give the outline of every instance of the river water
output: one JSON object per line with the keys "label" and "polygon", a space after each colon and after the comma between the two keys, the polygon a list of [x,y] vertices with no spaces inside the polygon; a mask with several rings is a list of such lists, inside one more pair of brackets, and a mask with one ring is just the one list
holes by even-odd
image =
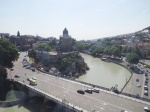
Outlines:
{"label": "river water", "polygon": [[130,78],[131,74],[127,69],[119,65],[109,62],[100,61],[102,60],[98,58],[95,58],[87,54],[80,53],[81,55],[84,59],[88,66],[89,66],[90,70],[87,71],[85,75],[80,76],[78,80],[89,83],[97,85],[104,87],[111,88],[111,87],[116,85],[116,84],[118,85],[118,89],[121,90],[121,88],[125,85],[126,81]]}

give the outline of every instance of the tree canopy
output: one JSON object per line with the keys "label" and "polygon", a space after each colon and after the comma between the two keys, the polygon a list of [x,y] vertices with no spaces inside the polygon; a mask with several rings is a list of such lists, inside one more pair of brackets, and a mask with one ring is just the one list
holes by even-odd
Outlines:
{"label": "tree canopy", "polygon": [[131,64],[137,64],[139,61],[139,56],[135,53],[128,53],[126,57],[127,62],[129,62]]}
{"label": "tree canopy", "polygon": [[12,62],[16,60],[17,60],[19,55],[18,50],[14,44],[13,44],[8,40],[4,39],[0,39],[0,65],[4,67],[10,68],[13,67],[13,63]]}
{"label": "tree canopy", "polygon": [[49,44],[40,44],[36,46],[35,49],[41,51],[41,50],[45,51],[49,51],[47,52],[51,51],[51,48]]}

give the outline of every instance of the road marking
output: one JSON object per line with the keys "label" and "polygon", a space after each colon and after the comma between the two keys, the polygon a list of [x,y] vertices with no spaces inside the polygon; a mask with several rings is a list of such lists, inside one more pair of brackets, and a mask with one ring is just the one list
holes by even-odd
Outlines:
{"label": "road marking", "polygon": [[[120,109],[122,109],[132,112],[131,110],[128,110],[124,108],[118,106],[107,102],[105,101],[94,98],[87,95],[84,95],[84,96],[97,101],[109,104],[110,105],[116,107]],[[38,79],[39,80],[46,83],[56,86],[60,88],[62,88],[72,92],[77,93],[72,90],[67,89],[63,87],[53,84],[49,82],[46,82],[42,80]]]}
{"label": "road marking", "polygon": [[93,106],[96,107],[102,110],[106,110],[104,108],[96,105]]}

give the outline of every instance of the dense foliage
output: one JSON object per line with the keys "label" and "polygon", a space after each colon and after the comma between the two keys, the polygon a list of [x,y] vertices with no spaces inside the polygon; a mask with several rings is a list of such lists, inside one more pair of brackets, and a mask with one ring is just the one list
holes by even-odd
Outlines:
{"label": "dense foliage", "polygon": [[1,66],[10,68],[14,66],[13,65],[12,61],[13,61],[17,60],[19,55],[18,50],[14,44],[13,44],[8,40],[4,39],[0,39],[0,64]]}
{"label": "dense foliage", "polygon": [[130,63],[131,64],[137,64],[139,61],[139,56],[135,53],[128,53],[126,57],[126,61]]}
{"label": "dense foliage", "polygon": [[45,51],[50,52],[51,50],[51,46],[48,44],[40,44],[36,46],[35,49],[41,51]]}
{"label": "dense foliage", "polygon": [[67,56],[66,56],[63,58],[59,60],[57,64],[58,64],[58,67],[61,72],[61,73],[65,74],[69,74],[71,72],[73,75],[77,73],[83,73],[88,69],[87,64],[83,61],[85,60],[81,57],[82,56],[78,54],[74,55],[76,54],[71,55],[71,54]]}

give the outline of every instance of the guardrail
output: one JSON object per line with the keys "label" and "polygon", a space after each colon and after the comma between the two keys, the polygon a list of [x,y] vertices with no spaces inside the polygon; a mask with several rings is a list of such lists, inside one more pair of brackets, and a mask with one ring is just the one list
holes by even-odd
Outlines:
{"label": "guardrail", "polygon": [[[85,82],[80,81],[76,80],[63,77],[60,78],[62,78],[73,81],[81,83],[87,85],[101,89],[109,91],[111,89],[108,88],[96,85]],[[57,76],[52,74],[51,74],[48,72],[44,71],[40,69],[36,69],[44,73],[54,76]]]}
{"label": "guardrail", "polygon": [[138,97],[134,95],[122,92],[121,94],[124,95],[134,98],[144,101],[150,102],[150,99],[145,98],[141,97]]}
{"label": "guardrail", "polygon": [[76,112],[87,112],[87,111],[78,106],[73,104],[69,102],[64,99],[61,99],[55,96],[50,94],[51,93],[45,92],[37,88],[33,87],[29,85],[27,85],[20,81],[18,81],[14,80],[17,82],[23,85],[24,85],[30,89],[32,89],[32,91],[34,91],[39,94],[52,100],[70,109],[75,111]]}
{"label": "guardrail", "polygon": [[[76,80],[66,79],[68,78],[60,77],[71,81],[73,81],[78,82],[82,84],[83,84],[94,87],[107,91],[110,91],[111,89],[104,87],[103,87],[96,85],[84,82]],[[125,87],[131,79],[133,75],[134,74],[130,71],[132,70],[129,70],[132,75],[131,75],[129,79],[124,86],[121,91],[120,93],[119,91],[119,94],[124,95],[129,97],[136,98],[136,99],[138,98],[134,95],[122,92]],[[150,102],[150,99],[142,98],[144,97],[139,97],[138,99],[143,101]],[[56,75],[53,75],[45,71],[43,72],[51,75],[54,76]],[[40,70],[38,70],[42,72],[44,71]],[[123,66],[123,65],[122,64],[122,66]],[[124,65],[124,67],[125,67],[125,66]],[[126,66],[126,68],[127,68],[127,67]]]}

